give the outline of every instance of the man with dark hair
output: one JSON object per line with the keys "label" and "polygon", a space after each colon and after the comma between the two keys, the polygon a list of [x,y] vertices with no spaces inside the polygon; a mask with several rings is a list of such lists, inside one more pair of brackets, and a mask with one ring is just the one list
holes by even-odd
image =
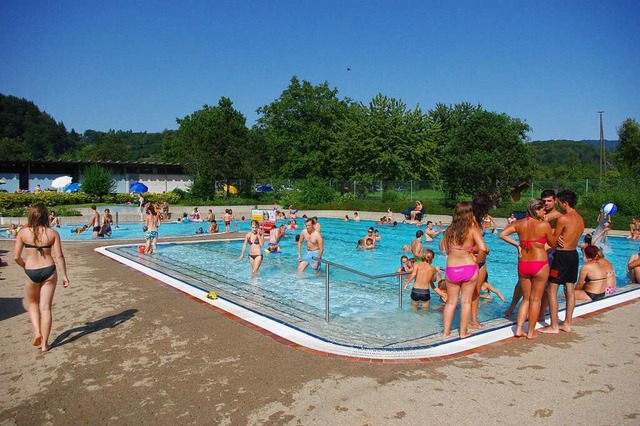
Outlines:
{"label": "man with dark hair", "polygon": [[545,212],[544,216],[544,220],[550,223],[553,230],[556,224],[557,219],[562,215],[556,208],[556,192],[552,189],[547,189],[542,191],[540,198],[543,200]]}
{"label": "man with dark hair", "polygon": [[90,221],[88,227],[92,229],[92,234],[93,238],[97,238],[97,237],[100,232],[101,228],[100,219],[100,215],[97,210],[97,206],[93,205],[91,207],[91,216]]}
{"label": "man with dark hair", "polygon": [[[317,259],[321,258],[324,250],[324,244],[322,235],[315,229],[315,224],[312,218],[308,218],[305,223],[306,227],[301,233],[297,244],[298,252],[298,266],[297,271],[299,275],[311,264],[312,269],[316,270],[316,274],[321,274],[320,263]],[[302,255],[302,246],[303,242],[306,242],[306,252],[304,258]]]}
{"label": "man with dark hair", "polygon": [[[544,333],[558,334],[560,330],[571,332],[572,317],[575,306],[575,291],[574,286],[577,281],[579,257],[577,249],[580,239],[585,227],[583,218],[575,209],[577,202],[576,194],[568,190],[563,190],[556,195],[560,208],[564,212],[557,220],[553,235],[558,237],[558,247],[555,252],[550,266],[548,295],[551,321],[551,325],[540,330]],[[560,285],[564,285],[566,300],[566,313],[564,322],[560,326],[558,316],[558,298],[557,293]]]}

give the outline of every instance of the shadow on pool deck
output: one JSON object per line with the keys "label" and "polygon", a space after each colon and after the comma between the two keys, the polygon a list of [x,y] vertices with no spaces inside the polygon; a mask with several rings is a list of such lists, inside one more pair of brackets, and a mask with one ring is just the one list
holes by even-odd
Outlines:
{"label": "shadow on pool deck", "polygon": [[118,314],[106,317],[93,322],[88,322],[83,326],[70,329],[65,331],[56,337],[50,347],[58,347],[75,341],[89,334],[108,328],[113,328],[134,317],[134,315],[139,311],[136,309],[128,309]]}

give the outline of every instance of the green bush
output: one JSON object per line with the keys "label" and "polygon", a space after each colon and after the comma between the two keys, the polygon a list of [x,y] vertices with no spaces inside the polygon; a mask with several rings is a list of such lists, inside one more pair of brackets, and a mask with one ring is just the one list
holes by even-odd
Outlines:
{"label": "green bush", "polygon": [[7,209],[2,212],[2,215],[6,217],[26,217],[27,215],[27,208],[23,207],[15,207],[13,208]]}
{"label": "green bush", "polygon": [[388,190],[384,190],[382,194],[381,201],[384,202],[390,203],[398,201],[402,199],[401,193],[397,192],[399,191],[392,190],[386,189]]}
{"label": "green bush", "polygon": [[52,192],[46,191],[44,192],[35,194],[35,193],[18,194],[12,193],[0,193],[0,212],[17,207],[27,207],[37,203],[42,203],[48,206],[83,204],[89,204],[97,201],[93,196],[83,193],[73,193]]}
{"label": "green bush", "polygon": [[56,215],[60,217],[67,217],[82,216],[82,215],[79,210],[76,210],[65,207],[61,207],[57,209],[56,210]]}
{"label": "green bush", "polygon": [[332,188],[331,188],[325,180],[318,178],[309,178],[300,182],[296,187],[297,191],[292,191],[296,202],[291,204],[306,205],[311,205],[331,202],[338,199],[339,193]]}
{"label": "green bush", "polygon": [[82,185],[81,189],[84,193],[95,196],[103,196],[115,191],[116,183],[112,177],[110,172],[106,169],[97,165],[93,165],[85,169],[80,179]]}

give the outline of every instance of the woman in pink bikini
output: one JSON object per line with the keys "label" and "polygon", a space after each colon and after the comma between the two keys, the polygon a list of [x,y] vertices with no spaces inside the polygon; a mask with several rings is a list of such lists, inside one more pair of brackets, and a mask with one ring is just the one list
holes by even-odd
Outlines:
{"label": "woman in pink bikini", "polygon": [[[461,296],[461,306],[459,335],[461,339],[469,336],[467,328],[471,314],[471,303],[478,276],[478,263],[484,261],[487,251],[480,229],[475,220],[471,203],[466,201],[458,203],[454,211],[452,222],[441,241],[441,248],[448,256],[445,271],[446,277],[447,299],[443,312],[444,322],[443,336],[447,338],[450,334],[452,323],[460,294]],[[475,257],[474,252],[478,253]]]}
{"label": "woman in pink bikini", "polygon": [[[524,335],[523,326],[528,316],[529,326],[526,337],[530,339],[536,338],[535,323],[540,312],[541,300],[549,275],[549,268],[547,252],[544,244],[554,247],[556,243],[550,224],[544,220],[544,203],[541,199],[535,198],[527,202],[527,217],[510,224],[499,234],[500,238],[518,249],[518,274],[524,297],[518,310],[515,336],[520,337]],[[508,236],[517,232],[519,242]]]}

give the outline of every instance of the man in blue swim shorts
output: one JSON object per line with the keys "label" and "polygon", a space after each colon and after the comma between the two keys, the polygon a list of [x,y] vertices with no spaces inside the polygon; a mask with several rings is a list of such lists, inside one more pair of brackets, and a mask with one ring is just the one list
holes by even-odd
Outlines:
{"label": "man in blue swim shorts", "polygon": [[[311,264],[313,269],[315,269],[318,275],[321,273],[320,262],[314,258],[320,259],[322,257],[324,249],[324,244],[323,239],[320,233],[316,231],[314,220],[310,218],[305,221],[305,228],[300,235],[298,242],[298,266],[297,271],[299,275]],[[306,252],[303,258],[302,254],[302,244],[304,240],[306,243]]]}

